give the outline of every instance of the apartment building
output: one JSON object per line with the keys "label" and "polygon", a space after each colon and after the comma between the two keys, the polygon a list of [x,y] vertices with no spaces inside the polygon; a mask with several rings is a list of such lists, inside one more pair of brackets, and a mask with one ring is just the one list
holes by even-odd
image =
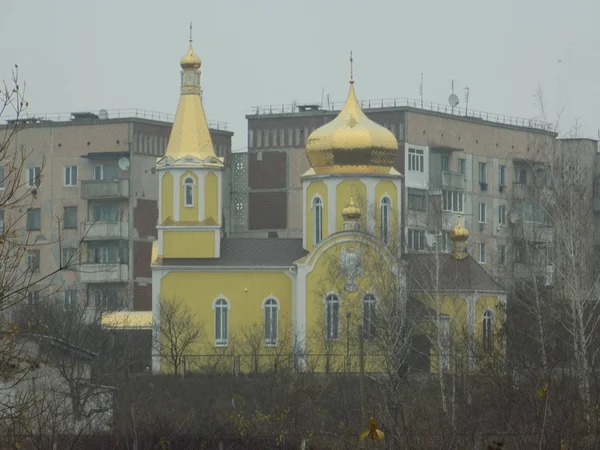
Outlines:
{"label": "apartment building", "polygon": [[[400,143],[396,167],[404,176],[405,192],[403,213],[404,237],[407,251],[449,251],[449,231],[459,215],[463,216],[465,225],[471,232],[469,252],[495,277],[501,278],[513,272],[514,261],[519,261],[518,246],[513,245],[518,236],[510,226],[518,223],[524,212],[525,222],[534,224],[539,216],[529,204],[522,205],[529,181],[540,178],[543,169],[542,156],[558,146],[566,152],[575,144],[559,140],[550,125],[541,122],[446,106],[403,99],[361,101],[366,114],[373,120],[392,131]],[[248,116],[248,153],[233,154],[232,189],[232,233],[236,235],[294,237],[301,236],[302,193],[298,178],[308,167],[304,150],[305,141],[313,130],[332,119],[340,106],[336,104],[322,105],[293,105],[257,107]],[[552,240],[551,227],[544,223],[544,233],[537,233],[535,239]],[[596,149],[595,140],[578,146],[586,149],[593,162]],[[551,245],[547,245],[546,253],[551,254]]]}
{"label": "apartment building", "polygon": [[[29,211],[0,211],[0,220],[9,221],[21,216],[31,244],[26,260],[35,267],[36,277],[43,278],[57,269],[62,261],[75,259],[77,264],[70,270],[60,272],[48,282],[59,290],[67,306],[79,302],[95,308],[151,309],[151,280],[150,263],[152,242],[156,237],[158,182],[154,167],[158,158],[164,155],[171,129],[173,116],[138,110],[102,111],[95,113],[89,112],[50,116],[26,120],[11,145],[15,150],[23,148],[28,152],[23,182],[26,188],[36,190],[36,197]],[[232,132],[226,130],[226,123],[210,123],[215,150],[229,162]],[[29,301],[34,304],[41,296],[33,290],[29,295]],[[10,120],[3,127],[15,126]]]}

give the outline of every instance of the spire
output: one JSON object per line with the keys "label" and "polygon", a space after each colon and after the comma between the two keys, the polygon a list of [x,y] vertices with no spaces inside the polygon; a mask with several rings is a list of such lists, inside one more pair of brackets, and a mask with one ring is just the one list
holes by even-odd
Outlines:
{"label": "spire", "polygon": [[450,232],[450,237],[452,245],[451,255],[455,259],[462,259],[466,258],[468,254],[467,249],[467,242],[469,235],[469,231],[465,228],[463,226],[461,222],[461,216],[459,215],[457,219],[457,224]]}
{"label": "spire", "polygon": [[200,71],[201,61],[192,46],[192,26],[190,22],[190,35],[188,52],[181,59],[180,64],[182,69],[181,74],[181,93],[179,102],[165,155],[164,163],[173,164],[185,157],[192,157],[196,162],[186,161],[185,165],[201,165],[215,167],[223,167],[222,161],[216,156],[202,102],[200,84]]}
{"label": "spire", "polygon": [[353,84],[354,82],[353,69],[353,55],[351,50],[350,53],[350,84]]}

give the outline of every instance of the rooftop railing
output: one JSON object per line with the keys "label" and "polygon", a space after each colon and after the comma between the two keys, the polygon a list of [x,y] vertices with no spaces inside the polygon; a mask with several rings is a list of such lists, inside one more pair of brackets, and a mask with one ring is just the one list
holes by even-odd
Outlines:
{"label": "rooftop railing", "polygon": [[[404,107],[408,107],[447,114],[459,117],[466,117],[503,124],[538,129],[545,131],[554,131],[554,125],[540,120],[509,116],[460,107],[452,107],[448,105],[408,98],[385,98],[381,99],[358,101],[363,110],[369,110]],[[342,109],[344,102],[325,102],[327,103],[302,104],[294,103],[290,104],[253,106],[251,115],[303,114],[312,114],[318,111],[334,113]]]}
{"label": "rooftop railing", "polygon": [[[166,122],[173,122],[175,118],[174,114],[135,108],[125,108],[123,109],[108,109],[78,112],[60,113],[45,113],[21,115],[17,118],[16,116],[1,118],[7,123],[13,122],[17,120],[27,123],[62,122],[80,122],[94,120],[121,119],[136,118]],[[228,130],[228,123],[221,121],[208,121],[209,128],[219,130]]]}

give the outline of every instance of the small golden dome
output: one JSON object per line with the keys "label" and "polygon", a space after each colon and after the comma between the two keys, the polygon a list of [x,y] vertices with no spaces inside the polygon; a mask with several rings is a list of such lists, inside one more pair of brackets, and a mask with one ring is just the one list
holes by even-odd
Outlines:
{"label": "small golden dome", "polygon": [[190,70],[188,69],[198,70],[201,66],[201,61],[199,57],[193,49],[191,40],[190,40],[188,52],[181,58],[180,63],[183,70]]}
{"label": "small golden dome", "polygon": [[465,241],[468,239],[469,235],[469,231],[465,228],[463,226],[461,222],[461,217],[459,216],[458,215],[457,224],[450,232],[450,236],[452,240],[459,241]]}
{"label": "small golden dome", "polygon": [[398,143],[394,135],[387,129],[369,119],[361,109],[356,98],[353,80],[351,81],[349,93],[345,104],[336,118],[311,133],[307,141],[306,148],[307,157],[311,166],[316,174],[339,173],[387,173],[394,165],[398,149]]}
{"label": "small golden dome", "polygon": [[346,220],[359,220],[361,216],[361,212],[360,208],[355,205],[353,201],[353,196],[351,193],[350,201],[348,205],[342,209],[342,217]]}

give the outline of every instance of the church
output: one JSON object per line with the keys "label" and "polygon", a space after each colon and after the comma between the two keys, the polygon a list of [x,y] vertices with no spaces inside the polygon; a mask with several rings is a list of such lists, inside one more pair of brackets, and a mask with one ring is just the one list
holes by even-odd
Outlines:
{"label": "church", "polygon": [[[180,301],[202,330],[202,336],[186,352],[186,371],[200,371],[203,366],[224,361],[224,370],[231,370],[232,357],[240,371],[272,370],[274,364],[293,364],[296,369],[320,371],[358,371],[360,358],[366,371],[382,371],[387,363],[382,355],[400,352],[385,346],[391,336],[403,333],[419,344],[422,368],[426,371],[446,370],[461,358],[451,358],[459,343],[470,338],[488,350],[500,347],[495,337],[502,322],[507,293],[467,252],[468,233],[457,216],[455,228],[451,231],[452,253],[405,253],[402,236],[403,176],[393,166],[399,149],[394,134],[368,118],[359,106],[352,75],[345,104],[335,119],[312,132],[307,141],[306,154],[311,168],[301,176],[303,195],[303,238],[232,238],[223,235],[222,192],[224,161],[215,154],[202,102],[200,82],[201,61],[190,43],[189,49],[181,60],[181,94],[166,152],[156,165],[160,185],[158,235],[152,249],[153,340],[166,346],[161,335],[162,305],[169,301]],[[153,372],[170,372],[169,363],[156,352],[153,357]],[[472,355],[466,357],[473,367]]]}

